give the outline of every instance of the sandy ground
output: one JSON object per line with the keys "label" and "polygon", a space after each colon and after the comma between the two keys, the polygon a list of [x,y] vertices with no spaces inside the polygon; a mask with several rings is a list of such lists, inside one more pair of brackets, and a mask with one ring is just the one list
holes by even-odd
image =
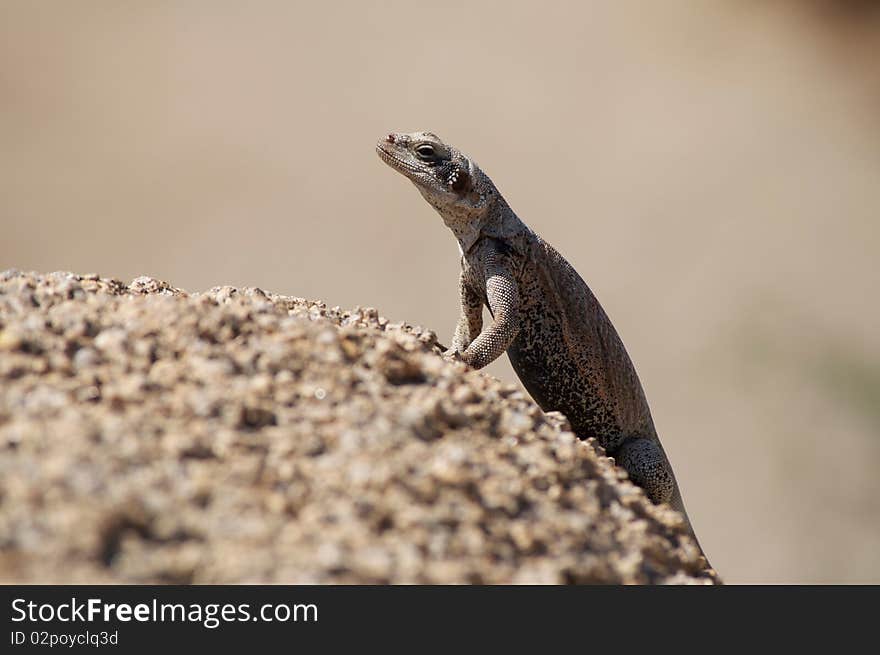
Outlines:
{"label": "sandy ground", "polygon": [[[365,304],[433,330],[447,343],[457,316],[458,253],[452,236],[415,190],[376,159],[372,144],[387,131],[432,130],[470,154],[492,177],[517,213],[569,259],[598,295],[634,360],[701,543],[727,582],[880,582],[880,267],[880,26],[875,3],[837,0],[513,2],[376,3],[202,2],[119,3],[113,0],[44,4],[14,0],[0,6],[0,269],[89,271],[129,280],[144,273],[195,290],[222,284],[259,287],[348,307]],[[490,369],[506,383],[518,383],[505,359]]]}
{"label": "sandy ground", "polygon": [[149,277],[130,283],[60,273],[48,275],[0,273],[0,581],[35,583],[114,582],[173,583],[707,583],[698,549],[674,511],[653,506],[595,446],[577,440],[559,416],[547,417],[516,388],[441,358],[434,333],[387,321],[371,308],[343,311],[305,300],[227,286],[192,296]]}

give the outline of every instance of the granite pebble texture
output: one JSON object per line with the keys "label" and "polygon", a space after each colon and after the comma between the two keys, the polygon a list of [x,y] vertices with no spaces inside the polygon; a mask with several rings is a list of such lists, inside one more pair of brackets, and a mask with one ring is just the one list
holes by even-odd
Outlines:
{"label": "granite pebble texture", "polygon": [[579,442],[561,414],[544,414],[524,392],[459,363],[444,360],[434,332],[384,318],[374,308],[341,309],[253,288],[218,287],[192,295],[154,278],[140,277],[128,284],[93,274],[0,272],[0,583],[712,583],[680,515],[666,507],[652,505],[594,442]]}

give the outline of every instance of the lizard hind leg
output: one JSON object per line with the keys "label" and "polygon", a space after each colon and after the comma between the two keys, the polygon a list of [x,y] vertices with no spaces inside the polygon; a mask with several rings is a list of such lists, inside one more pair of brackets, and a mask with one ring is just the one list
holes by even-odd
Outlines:
{"label": "lizard hind leg", "polygon": [[656,440],[648,438],[633,437],[625,440],[614,454],[616,463],[627,471],[632,482],[643,489],[650,500],[655,504],[666,503],[681,514],[689,532],[700,552],[704,568],[713,580],[721,582],[717,572],[712,568],[701,547],[688,517],[672,471],[664,452]]}
{"label": "lizard hind leg", "polygon": [[632,482],[643,489],[650,500],[655,504],[664,503],[671,503],[676,493],[676,483],[670,466],[662,449],[654,439],[636,437],[626,439],[614,454],[617,464],[626,470]]}

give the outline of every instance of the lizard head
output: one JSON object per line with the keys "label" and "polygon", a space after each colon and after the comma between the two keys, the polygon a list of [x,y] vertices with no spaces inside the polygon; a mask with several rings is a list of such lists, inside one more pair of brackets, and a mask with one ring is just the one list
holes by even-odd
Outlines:
{"label": "lizard head", "polygon": [[465,155],[430,132],[391,133],[379,140],[376,149],[381,159],[392,168],[412,181],[424,197],[440,214],[448,226],[461,237],[466,233],[478,232],[482,223],[498,194],[490,179]]}

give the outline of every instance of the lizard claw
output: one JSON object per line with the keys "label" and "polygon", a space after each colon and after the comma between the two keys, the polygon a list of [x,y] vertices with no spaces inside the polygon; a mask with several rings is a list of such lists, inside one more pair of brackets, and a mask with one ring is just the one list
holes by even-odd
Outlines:
{"label": "lizard claw", "polygon": [[464,361],[459,351],[453,348],[448,348],[442,355],[443,358],[448,361]]}

